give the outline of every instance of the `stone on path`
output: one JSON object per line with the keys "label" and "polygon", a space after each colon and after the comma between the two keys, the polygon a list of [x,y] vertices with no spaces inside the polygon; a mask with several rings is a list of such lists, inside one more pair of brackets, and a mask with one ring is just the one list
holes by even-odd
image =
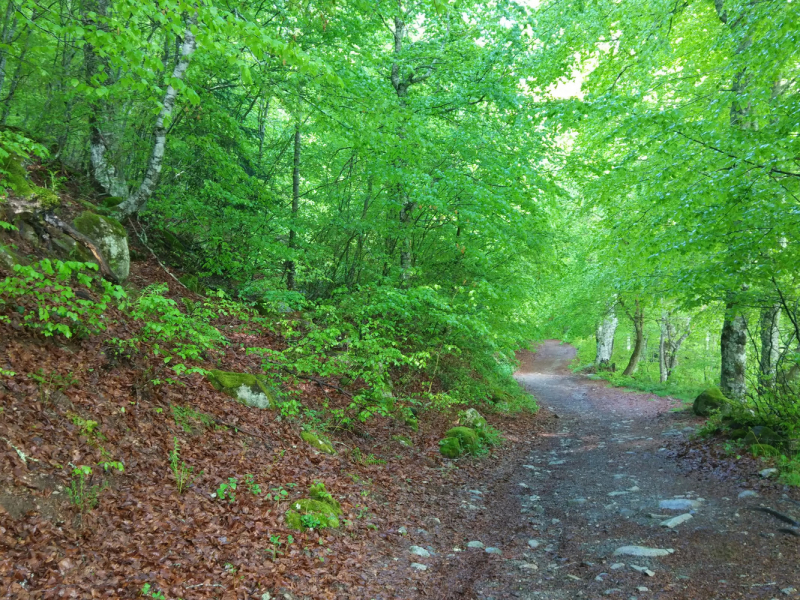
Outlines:
{"label": "stone on path", "polygon": [[613,554],[616,556],[621,555],[625,555],[643,557],[660,557],[669,555],[674,553],[674,549],[661,549],[638,546],[624,546],[615,550]]}
{"label": "stone on path", "polygon": [[646,567],[635,565],[630,565],[632,569],[645,574],[651,577],[655,575],[655,572]]}
{"label": "stone on path", "polygon": [[485,552],[490,554],[501,555],[502,551],[498,548],[494,547],[487,547],[486,549],[485,547]]}
{"label": "stone on path", "polygon": [[692,515],[688,513],[685,513],[672,518],[661,522],[660,525],[671,529],[691,519],[692,519]]}
{"label": "stone on path", "polygon": [[760,471],[759,473],[762,478],[768,478],[774,475],[778,474],[779,470],[775,468],[768,468]]}
{"label": "stone on path", "polygon": [[701,506],[700,502],[695,500],[676,498],[671,499],[661,500],[659,503],[659,508],[667,510],[688,510],[697,508]]}
{"label": "stone on path", "polygon": [[411,563],[411,567],[415,569],[420,571],[424,571],[428,568],[426,565],[419,563]]}
{"label": "stone on path", "polygon": [[524,563],[520,565],[521,570],[522,569],[531,570],[538,570],[538,566],[534,563]]}
{"label": "stone on path", "polygon": [[540,546],[540,542],[536,540],[532,539],[531,539],[526,543],[532,548],[537,548]]}
{"label": "stone on path", "polygon": [[416,546],[412,546],[408,549],[411,553],[424,558],[430,557],[430,552],[422,547]]}
{"label": "stone on path", "polygon": [[478,541],[469,541],[467,545],[468,548],[477,548],[481,549],[485,548],[484,544],[482,542]]}
{"label": "stone on path", "polygon": [[739,499],[749,498],[754,497],[759,497],[758,493],[752,490],[746,490],[741,492],[738,496]]}

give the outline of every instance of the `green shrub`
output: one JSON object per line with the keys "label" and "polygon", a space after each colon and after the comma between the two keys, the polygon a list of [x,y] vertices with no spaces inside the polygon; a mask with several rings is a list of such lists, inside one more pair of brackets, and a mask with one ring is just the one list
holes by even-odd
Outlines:
{"label": "green shrub", "polygon": [[[98,267],[92,263],[86,263],[45,259],[30,265],[14,265],[14,275],[0,281],[0,310],[6,311],[10,309],[21,317],[23,325],[48,337],[58,335],[70,338],[76,335],[80,337],[104,331],[107,326],[107,311],[109,307],[120,303],[127,297],[123,289],[102,279],[92,276]],[[82,285],[89,293],[77,294],[75,288]]]}

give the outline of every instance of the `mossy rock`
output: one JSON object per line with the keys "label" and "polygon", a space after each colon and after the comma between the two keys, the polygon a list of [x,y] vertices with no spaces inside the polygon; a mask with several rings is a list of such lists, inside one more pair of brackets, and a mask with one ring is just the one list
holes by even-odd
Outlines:
{"label": "mossy rock", "polygon": [[330,503],[315,499],[301,499],[291,503],[291,507],[285,514],[285,520],[287,527],[297,530],[306,530],[310,528],[304,523],[303,516],[308,515],[315,518],[319,523],[318,528],[338,528],[340,525],[338,517],[342,515],[341,508]]}
{"label": "mossy rock", "polygon": [[730,402],[717,387],[710,387],[702,392],[694,401],[693,406],[693,411],[697,416],[708,417],[716,410],[718,410]]}
{"label": "mossy rock", "polygon": [[51,190],[33,185],[33,195],[42,207],[47,210],[51,210],[56,208],[61,205],[61,199],[56,193]]}
{"label": "mossy rock", "polygon": [[756,457],[774,457],[780,455],[780,451],[772,445],[766,444],[752,444],[750,447],[751,453]]}
{"label": "mossy rock", "polygon": [[761,445],[780,446],[786,442],[785,438],[784,438],[769,427],[765,426],[757,426],[751,428],[743,438],[745,444],[750,445]]}
{"label": "mossy rock", "polygon": [[480,444],[479,437],[476,431],[468,427],[460,426],[448,430],[445,435],[446,438],[456,438],[458,439],[463,450],[468,453],[473,454],[477,452],[480,448]]}
{"label": "mossy rock", "polygon": [[414,415],[409,415],[404,418],[404,424],[412,430],[412,431],[417,432],[419,428],[418,420]]}
{"label": "mossy rock", "polygon": [[254,375],[243,373],[229,372],[218,370],[212,370],[207,373],[208,379],[214,388],[249,406],[265,409],[275,407],[275,393],[265,385],[263,381]]}
{"label": "mossy rock", "polygon": [[121,204],[126,200],[121,197],[112,196],[102,200],[99,205],[107,209],[111,209],[115,208]]}
{"label": "mossy rock", "polygon": [[326,489],[324,483],[320,482],[312,484],[309,488],[309,494],[312,499],[324,502],[333,507],[337,512],[337,516],[343,513],[339,502],[335,499],[332,496]]}
{"label": "mossy rock", "polygon": [[324,453],[332,455],[337,454],[330,442],[317,434],[309,431],[303,431],[301,434],[301,438],[307,443],[317,450]]}
{"label": "mossy rock", "polygon": [[488,426],[486,419],[474,408],[470,408],[460,414],[459,422],[464,426],[475,430],[480,439],[486,439],[487,435],[486,433]]}
{"label": "mossy rock", "polygon": [[0,245],[0,265],[9,271],[13,271],[14,265],[27,265],[28,261],[21,255],[16,252],[11,248],[7,246]]}
{"label": "mossy rock", "polygon": [[130,271],[130,257],[126,230],[118,220],[89,211],[85,211],[75,219],[74,225],[77,230],[96,242],[108,263],[112,271],[121,282],[127,279]]}
{"label": "mossy rock", "polygon": [[463,451],[459,439],[456,437],[447,437],[439,441],[439,445],[440,453],[445,457],[451,459],[459,458]]}
{"label": "mossy rock", "polygon": [[392,439],[396,441],[400,444],[406,447],[413,447],[413,441],[409,437],[401,435],[392,435]]}

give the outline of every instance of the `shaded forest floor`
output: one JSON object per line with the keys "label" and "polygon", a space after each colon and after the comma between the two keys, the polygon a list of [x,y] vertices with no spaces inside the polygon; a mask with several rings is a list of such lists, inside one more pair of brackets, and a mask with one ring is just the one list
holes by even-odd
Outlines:
{"label": "shaded forest floor", "polygon": [[[477,406],[506,437],[506,444],[484,459],[445,460],[439,453],[438,441],[457,420],[456,409],[421,411],[416,432],[401,420],[383,417],[327,431],[338,453],[334,456],[319,453],[300,439],[302,421],[240,404],[218,391],[199,375],[174,376],[175,384],[153,384],[164,372],[164,365],[150,354],[119,358],[108,345],[108,338],[127,326],[121,317],[105,335],[72,342],[39,339],[13,324],[0,324],[0,366],[17,374],[0,380],[0,586],[5,598],[138,598],[143,589],[154,597],[177,598],[409,598],[423,574],[411,567],[406,555],[407,541],[436,517],[440,525],[458,517],[459,489],[515,457],[537,426],[534,415],[502,416]],[[299,532],[286,527],[283,513],[318,480],[342,504],[342,528]],[[243,347],[282,348],[286,342],[277,334],[254,335],[233,318],[222,324],[230,345],[204,367],[258,373],[262,367],[259,357],[245,354]],[[292,390],[307,409],[346,407],[351,398],[337,390],[339,382],[304,380]],[[90,465],[94,471],[86,489],[97,486],[99,505],[81,513],[67,496],[75,466]],[[154,261],[133,262],[131,281],[138,289],[159,282],[167,284],[174,299],[186,294]],[[181,458],[197,477],[183,494],[178,493],[168,457],[177,439]],[[239,482],[234,503],[213,497],[219,486],[233,477]],[[244,486],[249,477],[261,490],[256,496]],[[122,461],[124,472],[100,465]]]}

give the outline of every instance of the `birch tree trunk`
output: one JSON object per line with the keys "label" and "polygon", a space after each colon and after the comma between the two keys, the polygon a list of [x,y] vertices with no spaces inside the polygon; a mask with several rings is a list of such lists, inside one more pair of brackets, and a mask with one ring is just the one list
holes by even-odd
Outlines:
{"label": "birch tree trunk", "polygon": [[729,299],[726,305],[725,319],[723,324],[720,342],[721,363],[720,389],[727,398],[742,400],[747,392],[745,377],[746,367],[747,321],[737,308],[736,303]]}
{"label": "birch tree trunk", "polygon": [[773,386],[776,380],[776,368],[780,353],[780,334],[779,330],[780,310],[780,303],[767,307],[762,307],[760,317],[760,330],[761,352],[759,368],[759,384],[762,389],[767,389]]}
{"label": "birch tree trunk", "polygon": [[[178,90],[170,84],[167,88],[154,128],[154,138],[153,149],[149,159],[145,175],[138,189],[116,208],[123,218],[129,216],[142,209],[152,194],[158,181],[162,169],[167,137],[167,124],[174,110],[177,98]],[[180,52],[180,57],[173,70],[171,80],[182,81],[186,74],[192,56],[196,49],[196,40],[192,29],[197,26],[198,17],[195,11],[188,17]]]}
{"label": "birch tree trunk", "polygon": [[614,338],[616,329],[619,321],[613,311],[606,315],[598,326],[596,331],[597,353],[595,361],[598,370],[609,370],[611,367],[611,359],[613,352]]}

